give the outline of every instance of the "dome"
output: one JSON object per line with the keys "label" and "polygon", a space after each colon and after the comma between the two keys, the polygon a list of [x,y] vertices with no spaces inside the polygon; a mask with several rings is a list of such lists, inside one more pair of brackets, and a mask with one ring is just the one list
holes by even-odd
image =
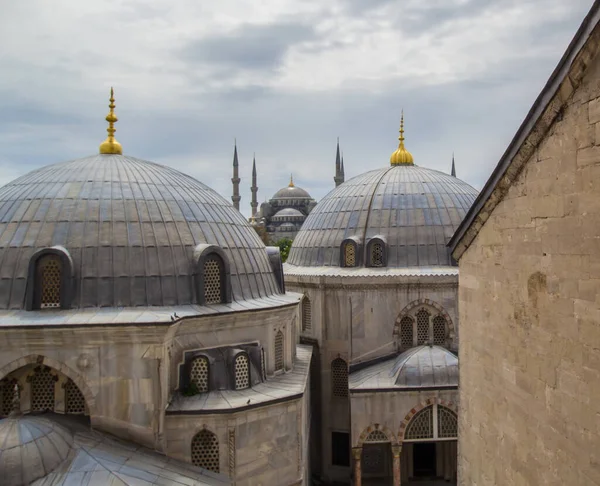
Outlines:
{"label": "dome", "polygon": [[295,186],[288,186],[277,191],[272,199],[291,199],[295,198],[298,199],[311,198],[310,194],[302,188]]}
{"label": "dome", "polygon": [[119,154],[101,154],[48,166],[31,172],[0,188],[0,253],[3,257],[0,267],[0,309],[24,309],[29,262],[36,251],[52,247],[65,250],[72,261],[72,308],[96,307],[165,306],[197,303],[194,282],[194,249],[201,244],[216,245],[222,249],[229,263],[232,300],[257,298],[279,293],[265,247],[255,231],[227,201],[210,188],[191,177],[165,166]]}
{"label": "dome", "polygon": [[18,486],[27,485],[37,479],[44,477],[56,469],[69,455],[73,442],[72,434],[64,428],[56,423],[41,417],[21,415],[0,420],[0,474],[3,486]]}
{"label": "dome", "polygon": [[393,358],[363,368],[351,374],[349,380],[350,389],[366,389],[405,388],[458,387],[458,358],[452,353],[443,347],[426,345],[412,348]]}
{"label": "dome", "polygon": [[283,219],[293,217],[298,217],[303,218],[304,216],[299,210],[292,208],[284,208],[276,213],[272,218],[275,219],[275,218],[279,218]]}
{"label": "dome", "polygon": [[294,241],[286,264],[307,267],[340,265],[340,246],[345,239],[352,238],[363,244],[376,236],[384,239],[387,249],[386,267],[448,266],[452,264],[450,252],[446,245],[477,196],[477,191],[466,183],[450,175],[434,170],[412,165],[396,165],[363,173],[347,181],[326,195],[308,216]]}

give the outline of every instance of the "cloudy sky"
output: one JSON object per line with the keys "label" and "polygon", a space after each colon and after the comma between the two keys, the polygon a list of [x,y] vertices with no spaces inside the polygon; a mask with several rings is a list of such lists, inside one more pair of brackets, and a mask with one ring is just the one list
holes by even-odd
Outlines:
{"label": "cloudy sky", "polygon": [[126,154],[169,165],[195,176],[229,199],[233,142],[237,138],[240,161],[243,213],[249,214],[251,162],[255,151],[259,176],[259,203],[269,198],[294,175],[295,182],[320,200],[333,186],[336,137],[340,136],[348,177],[389,164],[389,154],[396,148],[400,111],[405,110],[407,147],[419,165],[449,172],[453,151],[456,157],[458,176],[480,190],[591,6],[592,0],[234,0],[203,1],[191,0],[102,0],[26,0],[3,2],[0,24],[1,65],[0,184],[39,166],[94,154],[104,137],[109,88],[114,85],[117,101],[117,136]]}

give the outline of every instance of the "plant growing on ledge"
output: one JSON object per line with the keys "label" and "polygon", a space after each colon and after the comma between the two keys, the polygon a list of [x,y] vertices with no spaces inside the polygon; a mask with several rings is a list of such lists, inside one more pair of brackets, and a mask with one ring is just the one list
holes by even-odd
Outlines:
{"label": "plant growing on ledge", "polygon": [[280,250],[282,262],[285,263],[288,257],[290,249],[292,245],[292,240],[289,238],[283,238],[279,240],[278,240],[276,244],[276,246],[278,246]]}
{"label": "plant growing on ledge", "polygon": [[199,394],[200,392],[195,382],[191,382],[188,387],[185,388],[182,393],[185,396],[193,396]]}

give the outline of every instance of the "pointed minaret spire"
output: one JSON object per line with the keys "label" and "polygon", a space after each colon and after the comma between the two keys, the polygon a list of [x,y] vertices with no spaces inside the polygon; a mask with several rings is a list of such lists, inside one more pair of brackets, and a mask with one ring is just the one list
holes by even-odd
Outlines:
{"label": "pointed minaret spire", "polygon": [[342,151],[341,164],[341,176],[342,180],[341,181],[342,183],[345,182],[345,175],[344,162],[343,153]]}
{"label": "pointed minaret spire", "polygon": [[231,180],[233,184],[233,192],[232,199],[233,205],[239,212],[239,206],[241,198],[239,191],[239,185],[241,180],[239,177],[238,159],[237,148],[237,142],[234,138],[234,145],[233,168],[233,176]]}
{"label": "pointed minaret spire", "polygon": [[290,182],[288,186],[288,187],[292,188],[295,187],[293,179],[293,174],[290,174]]}
{"label": "pointed minaret spire", "polygon": [[251,210],[252,218],[255,218],[256,216],[258,204],[257,199],[257,193],[258,189],[257,184],[257,174],[256,170],[255,153],[253,158],[252,179],[251,194],[252,192]]}
{"label": "pointed minaret spire", "polygon": [[336,157],[336,169],[334,178],[335,186],[336,187],[337,187],[342,183],[344,182],[343,171],[341,159],[340,155],[339,138],[339,136],[337,140]]}
{"label": "pointed minaret spire", "polygon": [[454,177],[456,177],[455,163],[454,154],[454,152],[452,156],[452,160],[451,175]]}
{"label": "pointed minaret spire", "polygon": [[113,88],[111,87],[109,103],[109,112],[105,119],[109,124],[107,129],[108,135],[105,141],[100,144],[99,150],[100,154],[122,154],[122,145],[115,139],[114,134],[116,130],[114,125],[118,120],[114,112],[115,105],[114,92]]}

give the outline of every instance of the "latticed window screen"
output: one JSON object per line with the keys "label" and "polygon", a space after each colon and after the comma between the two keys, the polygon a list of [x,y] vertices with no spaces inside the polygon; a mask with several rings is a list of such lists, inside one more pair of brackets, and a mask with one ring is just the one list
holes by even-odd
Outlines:
{"label": "latticed window screen", "polygon": [[209,362],[207,358],[203,356],[201,356],[194,359],[191,364],[190,371],[190,382],[195,384],[199,392],[206,392],[209,390],[209,386],[208,382],[209,378]]}
{"label": "latticed window screen", "polygon": [[244,389],[250,387],[249,364],[249,360],[247,355],[242,353],[236,356],[234,365],[235,371],[235,390]]}
{"label": "latticed window screen", "polygon": [[40,300],[40,309],[53,308],[60,308],[60,298],[61,278],[62,264],[60,258],[56,255],[47,255],[40,258],[37,264],[38,268],[38,276],[39,280],[38,285],[41,285]]}
{"label": "latticed window screen", "polygon": [[348,372],[347,363],[341,358],[337,358],[332,361],[331,367],[332,377],[332,392],[333,396],[340,397],[348,397]]}
{"label": "latticed window screen", "polygon": [[215,434],[207,430],[202,430],[192,439],[191,448],[191,453],[192,463],[195,465],[216,473],[219,473],[219,447],[218,440]]}
{"label": "latticed window screen", "polygon": [[204,261],[204,298],[206,304],[215,304],[222,303],[223,299],[222,292],[222,272],[221,270],[222,266],[219,255],[211,255]]}
{"label": "latticed window screen", "polygon": [[84,397],[82,393],[76,384],[70,379],[65,383],[64,390],[65,388],[65,412],[68,414],[85,414],[85,401]]}
{"label": "latticed window screen", "polygon": [[377,267],[383,266],[384,254],[383,244],[380,242],[376,242],[371,245],[371,266]]}
{"label": "latticed window screen", "polygon": [[303,331],[310,331],[312,327],[312,315],[311,302],[308,296],[305,295],[302,302],[302,325]]}
{"label": "latticed window screen", "polygon": [[421,309],[416,313],[417,327],[417,345],[421,345],[426,344],[429,339],[429,321],[430,315],[425,309]]}
{"label": "latticed window screen", "polygon": [[390,442],[390,440],[386,434],[381,430],[380,429],[376,429],[371,432],[370,433],[365,440],[365,442]]}
{"label": "latticed window screen", "polygon": [[414,323],[413,319],[408,316],[406,316],[401,319],[400,325],[401,347],[404,348],[409,348],[413,346],[413,327]]}
{"label": "latticed window screen", "polygon": [[433,407],[431,406],[425,408],[415,415],[409,425],[405,435],[405,439],[426,439],[434,437],[433,424]]}
{"label": "latticed window screen", "polygon": [[444,317],[438,314],[433,320],[433,341],[435,345],[444,345],[446,341],[446,321]]}
{"label": "latticed window screen", "polygon": [[457,437],[457,417],[455,413],[447,408],[442,406],[438,406],[438,438],[452,438]]}
{"label": "latticed window screen", "polygon": [[49,410],[54,412],[55,394],[55,377],[47,367],[39,367],[34,370],[34,374],[30,377],[31,389],[31,410],[35,412]]}
{"label": "latticed window screen", "polygon": [[284,370],[284,336],[281,330],[276,332],[275,341],[275,371]]}
{"label": "latticed window screen", "polygon": [[348,267],[352,267],[356,266],[356,256],[355,245],[351,243],[346,243],[344,249],[344,256],[345,266]]}
{"label": "latticed window screen", "polygon": [[1,409],[0,411],[0,415],[5,416],[9,415],[12,410],[12,404],[14,396],[14,387],[15,383],[11,380],[4,380],[0,382],[0,388],[1,400],[0,405]]}
{"label": "latticed window screen", "polygon": [[361,465],[363,473],[368,474],[373,474],[383,472],[385,462],[384,458],[386,445],[382,444],[364,444],[361,459]]}

